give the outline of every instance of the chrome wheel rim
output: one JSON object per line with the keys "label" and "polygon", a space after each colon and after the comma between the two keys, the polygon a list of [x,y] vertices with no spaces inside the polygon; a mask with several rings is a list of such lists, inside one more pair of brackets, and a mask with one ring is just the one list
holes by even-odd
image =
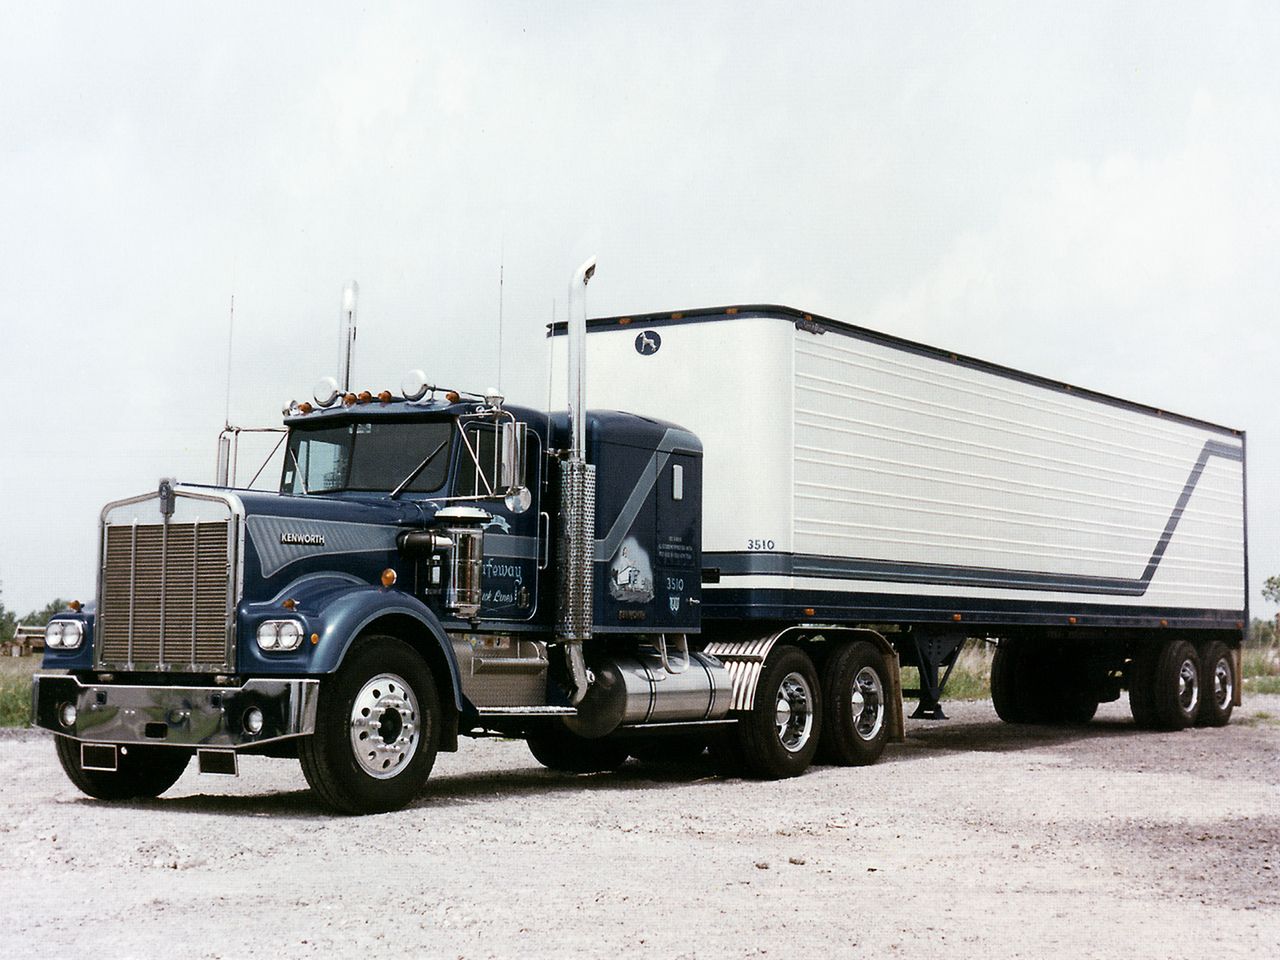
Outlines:
{"label": "chrome wheel rim", "polygon": [[812,693],[808,681],[801,673],[794,671],[784,677],[778,688],[775,711],[775,727],[779,741],[788,752],[795,753],[803,749],[811,737],[814,721]]}
{"label": "chrome wheel rim", "polygon": [[1198,672],[1195,662],[1188,657],[1181,664],[1178,675],[1178,703],[1183,713],[1189,716],[1194,714],[1199,704],[1199,691]]}
{"label": "chrome wheel rim", "polygon": [[868,741],[874,740],[882,730],[885,714],[885,704],[882,685],[878,674],[871,666],[865,666],[855,675],[851,695],[851,710],[854,732],[861,740]]}
{"label": "chrome wheel rim", "polygon": [[384,673],[374,677],[364,684],[353,703],[350,720],[350,737],[353,753],[361,771],[377,779],[390,779],[402,773],[413,759],[418,747],[419,706],[415,695],[399,675]]}
{"label": "chrome wheel rim", "polygon": [[1213,675],[1213,695],[1216,706],[1221,710],[1225,709],[1232,701],[1234,690],[1233,668],[1227,657],[1221,657],[1215,665]]}

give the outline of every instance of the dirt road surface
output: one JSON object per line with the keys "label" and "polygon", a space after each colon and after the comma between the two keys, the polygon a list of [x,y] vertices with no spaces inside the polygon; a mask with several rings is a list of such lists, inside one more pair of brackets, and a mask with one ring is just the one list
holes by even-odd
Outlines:
{"label": "dirt road surface", "polygon": [[1006,726],[986,703],[949,704],[950,722],[910,722],[908,738],[872,769],[815,768],[797,780],[765,784],[718,776],[708,764],[657,766],[631,762],[618,773],[573,777],[542,771],[519,741],[464,741],[461,753],[442,755],[426,794],[405,812],[362,818],[333,817],[316,804],[294,762],[247,757],[238,780],[189,773],[160,800],[113,805],[82,798],[63,777],[45,734],[15,731],[0,739],[0,874],[4,899],[0,957],[227,957],[806,957],[1266,958],[1280,953],[1280,696],[1259,696],[1225,729],[1154,735],[1133,729],[1125,703],[1106,705],[1093,725],[1075,730]]}

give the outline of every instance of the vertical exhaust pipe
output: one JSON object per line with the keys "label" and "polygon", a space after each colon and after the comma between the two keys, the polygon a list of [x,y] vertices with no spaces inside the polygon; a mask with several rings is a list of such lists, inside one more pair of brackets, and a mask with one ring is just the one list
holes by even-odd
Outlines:
{"label": "vertical exhaust pipe", "polygon": [[595,466],[586,462],[585,425],[586,412],[585,393],[586,286],[594,275],[597,261],[594,255],[580,266],[570,282],[568,330],[568,408],[571,435],[570,454],[561,471],[561,546],[558,635],[563,645],[571,684],[570,701],[575,707],[585,697],[591,678],[585,666],[583,642],[591,636],[593,613],[593,584],[595,521]]}

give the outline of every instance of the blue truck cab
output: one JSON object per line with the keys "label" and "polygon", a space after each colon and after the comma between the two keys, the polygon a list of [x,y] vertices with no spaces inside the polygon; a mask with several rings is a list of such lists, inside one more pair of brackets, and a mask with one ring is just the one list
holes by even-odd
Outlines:
{"label": "blue truck cab", "polygon": [[[616,411],[590,411],[584,430],[596,485],[594,516],[567,530],[560,475],[570,432],[569,416],[504,405],[501,397],[431,391],[430,396],[344,395],[326,406],[303,404],[290,407],[280,488],[276,493],[163,481],[154,492],[110,504],[102,512],[97,602],[53,618],[44,666],[33,687],[33,722],[54,732],[62,766],[81,790],[98,797],[152,795],[170,787],[196,754],[203,772],[235,772],[242,753],[298,756],[313,788],[335,808],[350,811],[385,810],[408,803],[429,772],[437,750],[456,750],[460,734],[497,732],[549,741],[544,750],[563,749],[572,721],[597,737],[637,718],[628,698],[628,670],[683,691],[677,719],[723,718],[727,705],[725,672],[688,645],[700,633],[701,447],[697,438],[676,425]],[[588,664],[562,616],[576,592],[602,645]],[[597,672],[623,692],[584,697]],[[586,552],[587,568],[569,566]]]}

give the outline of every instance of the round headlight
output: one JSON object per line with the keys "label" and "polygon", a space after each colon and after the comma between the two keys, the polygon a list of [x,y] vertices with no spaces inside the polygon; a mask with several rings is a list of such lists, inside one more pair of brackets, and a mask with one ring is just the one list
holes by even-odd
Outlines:
{"label": "round headlight", "polygon": [[278,642],[278,622],[269,621],[260,625],[257,632],[257,642],[261,649],[266,650],[273,650],[277,648]]}
{"label": "round headlight", "polygon": [[45,637],[45,645],[52,648],[62,648],[62,623],[56,621],[48,624],[46,628]]}
{"label": "round headlight", "polygon": [[262,711],[256,707],[251,707],[244,713],[243,724],[245,731],[251,735],[257,735],[262,731],[264,724],[264,717]]}
{"label": "round headlight", "polygon": [[58,712],[60,724],[69,729],[74,728],[78,715],[77,705],[68,702],[61,705]]}
{"label": "round headlight", "polygon": [[278,648],[284,650],[293,650],[298,648],[301,644],[303,633],[301,625],[293,621],[283,621],[279,623],[278,634]]}

